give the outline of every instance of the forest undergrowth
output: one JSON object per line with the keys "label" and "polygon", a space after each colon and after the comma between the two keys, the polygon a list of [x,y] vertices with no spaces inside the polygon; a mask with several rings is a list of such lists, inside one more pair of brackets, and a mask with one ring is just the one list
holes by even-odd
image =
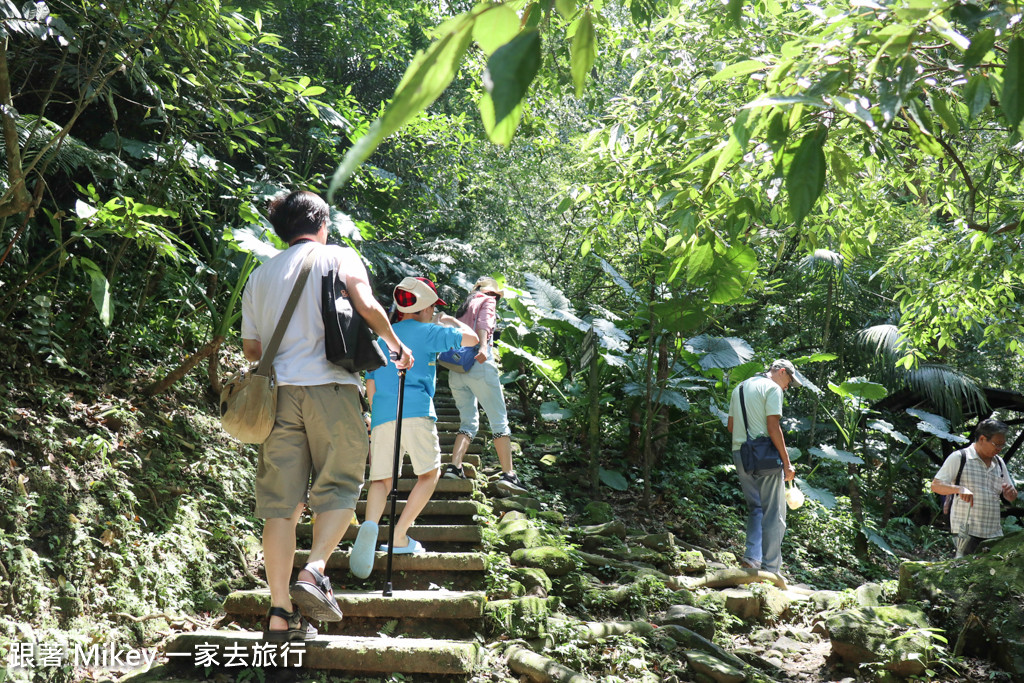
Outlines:
{"label": "forest undergrowth", "polygon": [[[260,585],[254,569],[260,565],[260,524],[252,515],[252,492],[257,450],[234,442],[220,430],[215,403],[197,372],[160,397],[143,399],[134,389],[147,383],[130,368],[118,369],[97,380],[30,363],[15,364],[12,350],[3,361],[9,368],[0,397],[0,570],[11,589],[0,606],[0,652],[29,640],[68,648],[100,642],[134,648],[155,648],[174,631],[212,626],[222,615],[221,602],[230,591]],[[743,549],[743,501],[720,444],[682,444],[662,456],[649,509],[637,506],[636,480],[622,493],[602,486],[597,497],[610,504],[629,528],[649,533],[672,532],[682,542],[713,551],[720,562],[734,566]],[[814,504],[790,513],[785,549],[787,579],[816,588],[843,590],[870,581],[892,581],[901,558],[876,553],[866,563],[853,555],[853,518],[841,502],[832,512]],[[586,464],[573,435],[519,426],[515,437],[522,451],[518,468],[538,496],[572,523],[581,523],[583,508],[596,497],[586,492]],[[936,560],[944,549],[939,531],[919,528],[906,536],[911,543],[895,551],[907,558]],[[43,669],[42,681],[68,681],[94,677],[68,665]],[[609,441],[602,456],[629,473],[630,466]],[[644,613],[657,607],[654,590],[639,607]]]}

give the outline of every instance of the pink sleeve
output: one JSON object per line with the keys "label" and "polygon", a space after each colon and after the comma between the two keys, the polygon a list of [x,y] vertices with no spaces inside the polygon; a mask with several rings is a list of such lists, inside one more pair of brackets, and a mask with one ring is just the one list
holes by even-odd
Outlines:
{"label": "pink sleeve", "polygon": [[489,332],[493,332],[496,322],[496,300],[490,296],[484,295],[477,311],[474,323],[471,328],[474,330],[484,329]]}

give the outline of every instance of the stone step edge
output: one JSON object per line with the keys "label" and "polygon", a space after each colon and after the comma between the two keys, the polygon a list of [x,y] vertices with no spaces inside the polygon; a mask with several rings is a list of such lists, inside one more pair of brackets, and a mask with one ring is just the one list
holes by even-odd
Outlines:
{"label": "stone step edge", "polygon": [[[279,666],[286,662],[288,668],[319,669],[387,673],[398,672],[443,675],[465,675],[473,672],[480,660],[481,650],[477,642],[427,639],[338,636],[319,636],[314,640],[278,646],[264,642],[260,632],[200,631],[175,636],[165,647],[169,661],[179,666],[188,665],[199,668],[207,666],[233,666],[226,663],[231,656],[236,657],[234,667],[265,668],[270,651],[276,653],[275,663]],[[200,658],[212,656],[217,660],[217,664],[204,664]]]}
{"label": "stone step edge", "polygon": [[[455,552],[428,552],[419,554],[406,554],[392,555],[392,571],[417,572],[485,572],[487,567],[487,557],[484,553],[472,552],[459,553]],[[335,552],[328,558],[327,570],[348,570],[350,565],[350,557],[348,552]],[[375,572],[382,572],[386,570],[387,554],[379,551],[375,553],[374,568]],[[302,567],[306,564],[309,554],[308,550],[299,550],[294,555],[294,567]]]}
{"label": "stone step edge", "polygon": [[[451,591],[443,589],[430,591],[418,590],[409,591],[395,590],[390,597],[384,597],[381,591],[335,591],[335,598],[345,617],[382,618],[405,618],[467,620],[482,619],[487,594],[482,591]],[[223,608],[227,614],[263,617],[271,605],[269,588],[233,592],[226,597]]]}
{"label": "stone step edge", "polygon": [[[483,538],[481,526],[473,525],[430,525],[414,524],[408,532],[411,537],[422,543],[435,542],[458,543],[481,543]],[[300,524],[297,529],[297,538],[307,540],[312,538],[312,524]],[[354,541],[358,532],[358,528],[351,524],[344,534],[342,541]],[[378,542],[387,543],[389,525],[383,524],[379,526],[378,537]]]}

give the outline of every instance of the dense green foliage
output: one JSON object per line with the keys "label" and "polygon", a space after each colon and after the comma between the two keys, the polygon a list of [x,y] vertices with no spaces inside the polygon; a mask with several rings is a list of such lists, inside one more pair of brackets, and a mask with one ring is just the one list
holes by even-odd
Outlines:
{"label": "dense green foliage", "polygon": [[[432,275],[455,303],[480,273],[504,274],[511,294],[501,311],[506,394],[532,435],[526,450],[567,482],[599,481],[598,496],[641,498],[650,519],[735,548],[741,525],[722,417],[732,387],[778,356],[789,357],[821,388],[787,394],[786,424],[809,505],[791,519],[793,573],[825,587],[887,572],[894,554],[935,553],[937,501],[923,487],[947,451],[971,428],[964,413],[985,412],[980,386],[1017,387],[1021,378],[1024,32],[1017,4],[919,0],[822,4],[615,0],[428,4],[368,0],[45,2],[0,1],[0,117],[5,144],[0,176],[0,343],[9,374],[0,411],[0,565],[19,599],[2,607],[7,622],[32,621],[48,581],[98,614],[200,611],[239,553],[227,536],[203,539],[212,520],[249,531],[247,469],[223,469],[245,451],[216,442],[212,403],[222,377],[237,366],[238,298],[248,272],[279,245],[261,214],[266,199],[284,188],[305,187],[333,197],[332,240],[355,245],[370,266],[382,301],[404,275]],[[878,413],[875,401],[909,388],[919,395],[918,412]],[[594,327],[598,384],[594,389],[579,354]],[[171,590],[165,574],[182,571],[189,581]]]}

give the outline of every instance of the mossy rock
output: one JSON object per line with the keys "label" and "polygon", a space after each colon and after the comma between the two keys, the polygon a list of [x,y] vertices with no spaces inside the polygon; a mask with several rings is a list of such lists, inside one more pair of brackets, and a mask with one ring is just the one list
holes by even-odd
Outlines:
{"label": "mossy rock", "polygon": [[898,598],[905,601],[927,601],[935,608],[933,614],[937,625],[949,631],[951,642],[968,622],[977,633],[965,641],[965,654],[987,657],[1016,677],[1024,679],[1024,620],[1020,616],[1019,596],[1024,594],[1024,532],[1015,532],[994,543],[982,554],[935,563],[905,562],[900,569]]}
{"label": "mossy rock", "polygon": [[711,613],[699,608],[687,605],[673,605],[667,611],[662,621],[663,624],[672,624],[685,627],[710,640],[715,636],[715,617]]}
{"label": "mossy rock", "polygon": [[847,592],[824,590],[817,590],[809,596],[809,600],[820,613],[853,606],[855,601],[852,595]]}
{"label": "mossy rock", "polygon": [[524,548],[540,547],[550,542],[545,536],[526,519],[518,518],[500,522],[496,528],[500,538],[501,547],[508,551]]}
{"label": "mossy rock", "polygon": [[727,598],[723,591],[716,591],[718,590],[696,595],[694,599],[694,606],[700,607],[709,611],[716,612],[724,611],[726,606]]}
{"label": "mossy rock", "polygon": [[887,670],[902,676],[918,676],[924,673],[933,651],[932,635],[926,615],[919,607],[908,605],[864,607],[837,612],[826,619],[825,626],[831,639],[833,656],[852,663],[878,662]]}
{"label": "mossy rock", "polygon": [[626,528],[624,523],[620,520],[614,520],[601,524],[583,526],[579,528],[579,533],[584,536],[597,536],[614,537],[622,539],[626,537]]}
{"label": "mossy rock", "polygon": [[576,566],[571,556],[565,551],[560,548],[549,546],[526,548],[517,550],[511,554],[510,559],[514,565],[526,567],[533,567],[541,569],[549,576],[563,576],[574,570]]}
{"label": "mossy rock", "polygon": [[552,580],[542,569],[530,567],[513,567],[510,572],[510,576],[515,580],[518,581],[528,590],[536,588],[542,589],[545,594],[549,594],[552,590],[553,586]]}
{"label": "mossy rock", "polygon": [[857,587],[854,592],[858,605],[862,607],[875,607],[881,605],[884,588],[878,583],[868,583]]}
{"label": "mossy rock", "polygon": [[672,603],[677,605],[696,606],[694,594],[688,589],[681,589],[673,592],[671,599]]}
{"label": "mossy rock", "polygon": [[705,572],[707,568],[707,563],[702,553],[698,551],[687,550],[685,551],[675,551],[670,564],[672,571],[682,574],[697,574]]}
{"label": "mossy rock", "polygon": [[553,524],[559,527],[565,527],[565,517],[561,512],[553,510],[544,510],[537,513],[537,518],[548,523]]}
{"label": "mossy rock", "polygon": [[611,505],[607,502],[595,501],[591,501],[584,507],[583,514],[583,521],[587,524],[595,525],[610,522],[615,518],[614,511]]}
{"label": "mossy rock", "polygon": [[510,638],[535,638],[545,636],[547,632],[548,617],[559,607],[559,601],[557,597],[546,598],[530,597],[491,601],[485,604],[485,615],[489,632],[493,635],[505,635]]}

